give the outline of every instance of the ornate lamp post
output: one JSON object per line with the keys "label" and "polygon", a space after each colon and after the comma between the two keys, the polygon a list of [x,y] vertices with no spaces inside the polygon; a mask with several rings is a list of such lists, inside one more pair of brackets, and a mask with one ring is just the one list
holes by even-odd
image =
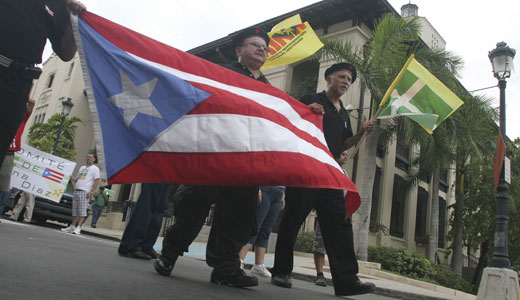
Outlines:
{"label": "ornate lamp post", "polygon": [[56,150],[57,146],[59,142],[65,118],[68,116],[74,104],[72,103],[71,98],[67,98],[67,100],[63,100],[62,103],[62,116],[59,129],[58,131],[56,140],[53,146],[53,148],[51,154],[54,154]]}
{"label": "ornate lamp post", "polygon": [[[505,169],[503,164],[499,182],[495,196],[497,205],[496,220],[496,226],[494,246],[494,251],[491,263],[491,267],[502,268],[510,268],[511,264],[508,253],[507,240],[507,205],[510,197],[508,192],[509,188],[505,180]],[[505,140],[506,134],[505,97],[506,79],[510,77],[512,69],[514,71],[513,60],[516,51],[508,47],[505,42],[500,42],[495,49],[489,52],[489,58],[492,64],[494,76],[498,79],[498,84],[500,91],[500,128],[502,136]]]}
{"label": "ornate lamp post", "polygon": [[[505,169],[503,163],[496,194],[495,193],[497,211],[496,214],[496,225],[494,241],[494,250],[490,266],[484,269],[478,291],[477,300],[498,299],[517,300],[520,290],[517,272],[511,269],[511,263],[509,259],[507,243],[507,205],[510,197],[508,192],[509,188],[505,180]],[[500,91],[500,129],[504,138],[506,136],[505,111],[505,98],[506,78],[509,78],[513,69],[513,60],[516,51],[508,47],[506,43],[500,41],[495,49],[489,52],[489,57],[492,63],[494,76],[498,79]]]}

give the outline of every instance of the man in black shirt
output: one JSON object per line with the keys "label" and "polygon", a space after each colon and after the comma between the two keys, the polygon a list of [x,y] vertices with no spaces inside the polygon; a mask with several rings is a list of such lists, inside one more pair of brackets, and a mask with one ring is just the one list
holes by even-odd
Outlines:
{"label": "man in black shirt", "polygon": [[77,14],[85,8],[81,3],[74,0],[1,0],[0,5],[0,136],[0,166],[3,161],[9,146],[22,121],[33,79],[39,78],[41,70],[34,65],[41,63],[42,55],[47,37],[51,41],[53,49],[60,58],[67,61],[73,58],[76,51],[76,47],[70,21],[70,12]]}
{"label": "man in black shirt", "polygon": [[[183,255],[200,231],[212,205],[216,202],[215,213],[206,250],[206,261],[209,266],[214,268],[211,275],[211,283],[241,287],[258,286],[258,281],[256,277],[248,276],[240,267],[239,251],[256,232],[256,210],[259,188],[255,186],[191,186],[183,185],[177,190],[174,209],[175,219],[175,224],[168,229],[163,241],[162,255],[154,262],[154,269],[161,275],[169,276],[179,255]],[[239,60],[224,66],[238,73],[266,83],[268,82],[259,70],[267,58],[269,37],[263,30],[256,28],[251,28],[245,30],[235,37],[232,44]]]}
{"label": "man in black shirt", "polygon": [[[343,190],[329,189],[293,188],[287,187],[286,192],[286,199],[285,214],[279,227],[276,246],[274,267],[271,271],[273,284],[283,287],[290,288],[292,284],[290,277],[293,267],[293,250],[297,235],[300,227],[312,209],[315,207],[320,226],[326,251],[328,255],[335,292],[336,296],[347,296],[367,293],[374,290],[374,285],[370,283],[362,283],[357,276],[358,270],[357,259],[354,250],[352,226],[350,218],[346,219],[346,213]],[[323,115],[323,130],[328,147],[336,161],[342,152],[358,143],[365,131],[372,132],[376,121],[364,122],[363,127],[357,134],[353,135],[348,114],[343,105],[340,98],[348,89],[355,80],[357,74],[355,68],[349,63],[339,63],[332,66],[325,71],[325,78],[327,82],[327,91],[303,96],[300,101],[308,105],[313,112]]]}

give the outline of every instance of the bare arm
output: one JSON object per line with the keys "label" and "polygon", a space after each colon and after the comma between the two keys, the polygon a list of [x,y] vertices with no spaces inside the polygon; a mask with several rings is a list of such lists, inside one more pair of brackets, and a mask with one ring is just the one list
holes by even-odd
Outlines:
{"label": "bare arm", "polygon": [[91,189],[92,190],[87,193],[87,198],[90,198],[92,195],[96,190],[99,182],[99,178],[98,178],[96,179],[95,179],[94,183]]}
{"label": "bare arm", "polygon": [[355,135],[345,140],[343,146],[343,151],[348,149],[354,146],[360,141],[362,137],[365,133],[368,134],[372,133],[375,128],[377,122],[376,120],[372,120],[368,121],[367,120],[366,116],[363,116],[363,119],[362,130],[358,131]]}
{"label": "bare arm", "polygon": [[[58,44],[59,45],[53,45],[53,49],[56,53],[62,60],[67,61],[71,60],[74,56],[77,49],[73,33],[71,26],[68,26]],[[67,0],[67,8],[72,14],[77,15],[86,9],[85,5],[78,1],[74,0]]]}
{"label": "bare arm", "polygon": [[35,105],[35,100],[30,98],[29,97],[26,108],[26,113],[32,113],[33,109]]}

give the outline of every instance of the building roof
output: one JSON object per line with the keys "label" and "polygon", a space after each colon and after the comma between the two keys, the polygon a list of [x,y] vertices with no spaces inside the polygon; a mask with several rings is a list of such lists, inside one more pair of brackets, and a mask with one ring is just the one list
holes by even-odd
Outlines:
{"label": "building roof", "polygon": [[[392,13],[399,17],[399,13],[385,0],[325,0],[310,5],[284,14],[251,26],[263,28],[261,29],[268,31],[281,21],[296,14],[300,14],[303,22],[309,22],[315,30],[322,29],[325,34],[329,26],[352,19],[354,26],[363,23],[370,28],[373,29],[375,21],[386,13]],[[240,31],[231,33],[227,36],[187,51],[190,53],[216,63],[227,63],[235,59],[234,49],[231,49],[231,41]]]}

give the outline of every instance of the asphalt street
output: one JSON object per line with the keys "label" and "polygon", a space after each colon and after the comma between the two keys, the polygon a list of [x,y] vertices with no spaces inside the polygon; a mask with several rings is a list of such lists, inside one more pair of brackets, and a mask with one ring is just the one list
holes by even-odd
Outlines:
{"label": "asphalt street", "polygon": [[[152,262],[117,256],[118,243],[84,234],[78,236],[62,232],[54,227],[43,227],[2,220],[0,227],[1,248],[0,253],[0,299],[160,299],[220,299],[224,300],[237,299],[259,300],[274,299],[302,300],[309,299],[340,299],[334,296],[332,287],[319,287],[310,282],[294,280],[292,289],[279,288],[271,284],[269,278],[259,278],[260,283],[259,287],[243,289],[216,285],[209,282],[211,269],[201,260],[183,256],[177,261],[172,277],[159,276],[153,269]],[[392,298],[374,295],[363,295],[343,299],[370,300],[387,300]]]}

